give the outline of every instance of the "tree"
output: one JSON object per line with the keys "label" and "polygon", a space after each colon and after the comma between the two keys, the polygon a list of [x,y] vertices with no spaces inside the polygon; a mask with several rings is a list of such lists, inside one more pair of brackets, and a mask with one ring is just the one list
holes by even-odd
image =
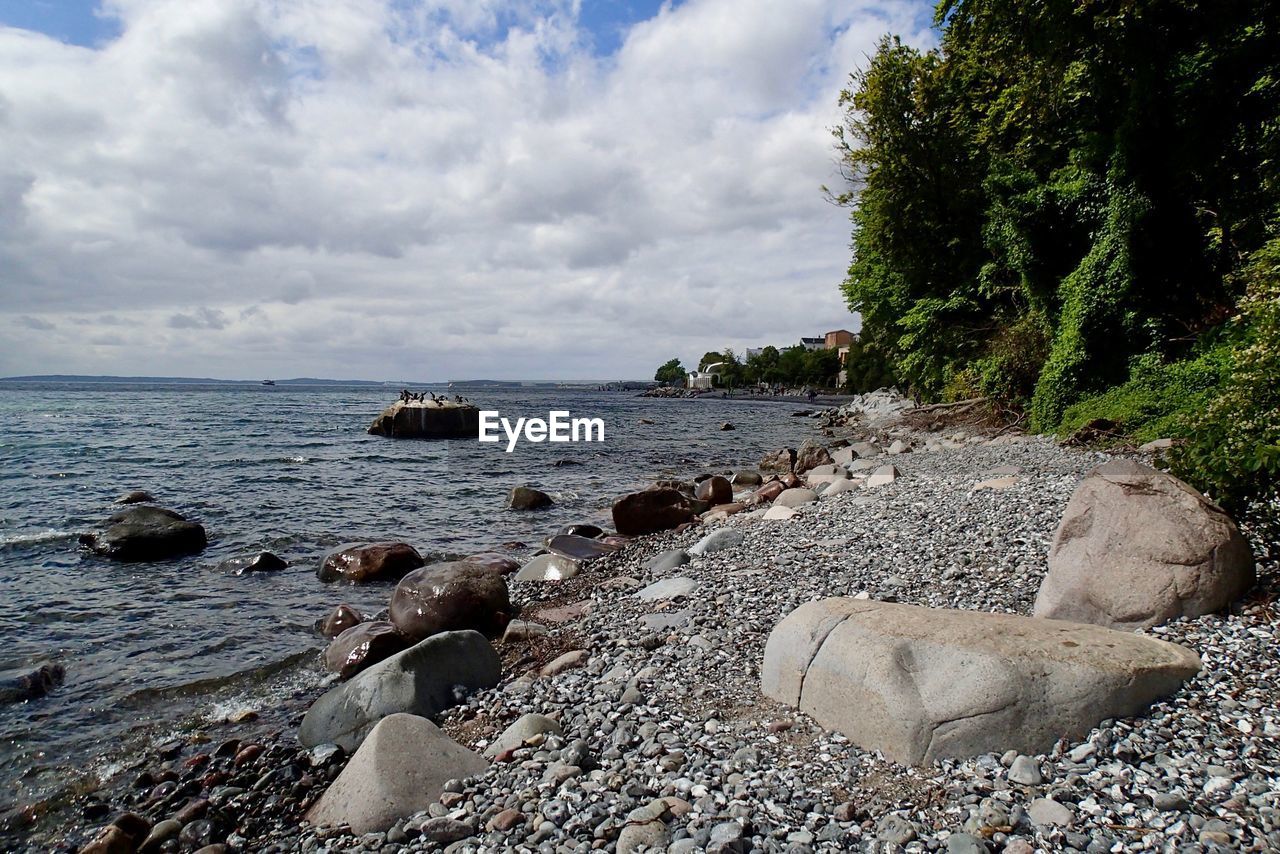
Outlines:
{"label": "tree", "polygon": [[673,358],[660,366],[655,374],[655,381],[670,385],[680,385],[684,383],[687,373],[678,358]]}
{"label": "tree", "polygon": [[698,371],[705,371],[711,365],[724,361],[724,355],[718,352],[710,351],[704,354],[699,362]]}

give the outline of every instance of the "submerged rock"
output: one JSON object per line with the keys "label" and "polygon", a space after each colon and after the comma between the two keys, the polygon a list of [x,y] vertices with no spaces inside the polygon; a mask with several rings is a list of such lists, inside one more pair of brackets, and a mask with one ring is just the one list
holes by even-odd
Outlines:
{"label": "submerged rock", "polygon": [[324,555],[317,573],[322,582],[346,581],[357,583],[379,580],[398,580],[412,570],[422,566],[425,561],[416,549],[404,542],[381,542],[365,544],[351,544],[342,546]]}
{"label": "submerged rock", "polygon": [[287,568],[288,563],[271,552],[263,551],[254,556],[233,558],[220,562],[217,568],[219,572],[240,576],[254,572],[264,572],[275,571]]}
{"label": "submerged rock", "polygon": [[11,703],[37,699],[45,696],[62,684],[65,678],[65,668],[62,664],[54,662],[44,664],[27,671],[10,671],[0,674],[0,703]]}
{"label": "submerged rock", "polygon": [[120,561],[140,561],[157,560],[196,553],[207,545],[206,533],[202,526],[171,510],[149,506],[133,506],[113,514],[107,521],[107,527],[103,533],[81,535],[80,542],[97,554]]}
{"label": "submerged rock", "polygon": [[148,492],[140,490],[136,490],[123,494],[116,499],[117,504],[127,505],[145,503],[155,503],[155,499]]}
{"label": "submerged rock", "polygon": [[529,510],[540,509],[552,506],[554,503],[550,496],[546,493],[528,486],[521,485],[513,488],[509,493],[507,499],[507,508],[515,510]]}

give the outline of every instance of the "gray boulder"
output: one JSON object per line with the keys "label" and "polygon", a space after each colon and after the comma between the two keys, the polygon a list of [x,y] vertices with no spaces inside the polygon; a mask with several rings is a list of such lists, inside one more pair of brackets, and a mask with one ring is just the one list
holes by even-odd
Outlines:
{"label": "gray boulder", "polygon": [[766,644],[761,677],[765,695],[800,709],[868,750],[880,750],[891,759],[908,765],[1013,749],[1029,755],[1048,751],[1059,737],[1079,738],[1102,720],[1136,714],[1198,672],[1201,660],[1191,650],[1158,640],[1096,626],[1000,614],[935,609],[837,597],[804,604],[785,618],[772,632]]}
{"label": "gray boulder", "polygon": [[97,554],[120,561],[141,561],[158,560],[195,553],[203,550],[207,543],[205,530],[200,524],[190,521],[177,512],[153,506],[135,505],[120,511],[108,518],[105,530],[100,534],[81,535],[80,542]]}
{"label": "gray boulder", "polygon": [[659,574],[689,563],[691,556],[681,549],[672,549],[660,553],[651,558],[644,564],[644,568],[647,572]]}
{"label": "gray boulder", "polygon": [[556,581],[567,580],[576,576],[580,568],[579,562],[557,554],[543,554],[535,557],[528,562],[514,575],[513,580],[518,582],[533,581]]}
{"label": "gray boulder", "polygon": [[410,714],[392,714],[377,723],[334,782],[306,814],[307,821],[316,826],[336,826],[346,823],[356,835],[387,830],[398,821],[423,810],[439,799],[448,781],[479,775],[489,766],[483,758],[453,741],[434,724],[422,717]]}
{"label": "gray boulder", "polygon": [[728,528],[720,528],[706,535],[686,552],[691,556],[700,556],[739,545],[744,539],[744,535],[739,531]]}
{"label": "gray boulder", "polygon": [[1076,621],[1129,630],[1144,628],[1184,616],[1197,616],[1219,610],[1243,594],[1255,582],[1255,566],[1250,547],[1228,515],[1178,478],[1128,460],[1113,460],[1091,471],[1068,503],[1049,555],[1049,567],[1033,607],[1035,616]]}
{"label": "gray boulder", "polygon": [[637,598],[647,601],[653,601],[665,599],[671,599],[682,596],[689,596],[698,589],[697,582],[687,577],[673,577],[654,582],[634,594]]}
{"label": "gray boulder", "polygon": [[481,633],[468,630],[437,634],[361,672],[349,681],[332,689],[318,699],[305,714],[299,732],[299,742],[308,747],[334,742],[350,752],[356,748],[380,719],[399,712],[432,716],[460,702],[468,692],[497,685],[501,674],[501,664],[498,654]]}
{"label": "gray boulder", "polygon": [[542,734],[562,735],[563,731],[558,722],[546,716],[534,713],[530,713],[522,716],[507,727],[496,740],[485,749],[484,756],[491,759],[506,750],[512,750],[523,746],[526,740]]}
{"label": "gray boulder", "polygon": [[784,490],[774,501],[774,506],[792,508],[816,501],[818,496],[813,490],[801,487]]}

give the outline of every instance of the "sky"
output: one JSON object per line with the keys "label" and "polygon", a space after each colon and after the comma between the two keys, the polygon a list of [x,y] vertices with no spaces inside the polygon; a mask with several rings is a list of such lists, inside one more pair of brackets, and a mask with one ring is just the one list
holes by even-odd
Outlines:
{"label": "sky", "polygon": [[672,356],[693,367],[704,351],[796,343],[800,337],[859,327],[838,289],[850,260],[848,211],[826,202],[820,187],[840,185],[830,129],[841,121],[837,93],[887,31],[920,46],[932,45],[931,3],[902,0],[0,0],[0,376],[35,374],[173,375],[247,379],[316,376],[358,379],[646,379]]}

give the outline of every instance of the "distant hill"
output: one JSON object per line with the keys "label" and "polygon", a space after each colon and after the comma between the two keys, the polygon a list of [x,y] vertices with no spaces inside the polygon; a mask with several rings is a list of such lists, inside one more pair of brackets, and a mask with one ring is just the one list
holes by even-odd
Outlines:
{"label": "distant hill", "polygon": [[[0,382],[94,383],[200,384],[205,385],[258,385],[260,380],[229,380],[206,378],[143,376],[39,375],[0,377]],[[301,378],[275,380],[275,385],[332,385],[355,386],[383,386],[383,382],[364,380],[342,380],[305,377]]]}

